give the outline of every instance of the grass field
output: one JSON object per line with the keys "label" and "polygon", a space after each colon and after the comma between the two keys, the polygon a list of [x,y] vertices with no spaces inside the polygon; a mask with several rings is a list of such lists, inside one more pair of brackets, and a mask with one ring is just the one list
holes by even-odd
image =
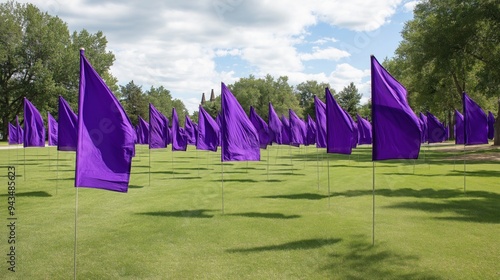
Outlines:
{"label": "grass field", "polygon": [[[77,244],[77,279],[500,279],[500,163],[492,159],[500,155],[500,149],[467,147],[466,190],[464,194],[464,147],[449,145],[422,147],[420,159],[415,161],[385,161],[375,163],[375,245],[372,247],[372,174],[371,147],[356,148],[351,156],[323,154],[325,149],[276,147],[261,151],[261,162],[235,162],[220,164],[220,154],[193,150],[172,153],[169,149],[148,151],[145,146],[139,146],[133,164],[129,192],[125,194],[86,188],[78,189]],[[53,148],[0,149],[2,190],[0,196],[0,253],[3,257],[0,267],[0,279],[72,279],[74,274],[75,205],[74,170],[74,153],[58,152]],[[16,273],[8,271],[9,235],[7,179],[8,166],[16,167]],[[330,196],[328,192],[327,163],[329,163]],[[222,190],[222,168],[224,181]]]}

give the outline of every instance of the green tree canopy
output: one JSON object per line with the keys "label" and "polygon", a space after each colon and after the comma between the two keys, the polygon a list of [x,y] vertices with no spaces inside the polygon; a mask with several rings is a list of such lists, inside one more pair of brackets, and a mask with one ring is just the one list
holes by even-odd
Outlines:
{"label": "green tree canopy", "polygon": [[[295,88],[295,92],[298,96],[299,100],[299,103],[303,110],[303,118],[307,120],[307,115],[310,115],[314,120],[315,118],[314,96],[316,95],[319,98],[324,101],[325,99],[325,88],[330,88],[330,85],[327,83],[319,83],[314,80],[309,80],[298,84]],[[335,90],[331,89],[332,94],[335,94]]]}
{"label": "green tree canopy", "polygon": [[357,88],[352,81],[349,85],[344,87],[336,96],[337,99],[340,106],[346,111],[355,119],[359,107],[362,94],[358,93],[358,89]]}

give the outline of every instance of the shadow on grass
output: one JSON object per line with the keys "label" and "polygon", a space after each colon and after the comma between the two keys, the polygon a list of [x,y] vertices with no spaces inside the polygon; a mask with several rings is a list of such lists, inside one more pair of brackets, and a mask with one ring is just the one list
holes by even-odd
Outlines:
{"label": "shadow on grass", "polygon": [[[268,182],[282,182],[285,180],[273,179],[269,179],[264,181]],[[262,174],[260,175],[264,176],[267,174]]]}
{"label": "shadow on grass", "polygon": [[[465,193],[460,189],[443,189],[437,190],[428,188],[426,189],[417,190],[409,188],[403,188],[399,189],[375,189],[375,195],[381,196],[392,197],[404,197],[427,198],[432,198],[443,199],[465,197],[472,197],[490,199],[495,200],[500,202],[500,194],[491,192],[481,191],[470,191]],[[330,196],[339,196],[352,197],[368,195],[372,195],[372,190],[351,190],[343,192],[333,192]]]}
{"label": "shadow on grass", "polygon": [[301,173],[284,172],[271,172],[270,175],[275,175],[292,176],[305,176],[305,174]]}
{"label": "shadow on grass", "polygon": [[192,179],[202,179],[202,177],[200,176],[182,176],[180,177],[174,177],[174,179],[187,179],[185,180]]}
{"label": "shadow on grass", "polygon": [[335,253],[329,254],[330,259],[330,263],[321,269],[328,271],[340,279],[441,279],[440,277],[424,271],[414,273],[415,269],[410,269],[413,272],[405,272],[410,268],[415,266],[419,260],[418,256],[400,254],[386,249],[379,245],[372,246],[372,244],[360,240],[365,239],[358,236],[353,239],[347,246],[348,251],[345,253]]}
{"label": "shadow on grass", "polygon": [[295,200],[293,199],[300,200],[300,199],[307,200],[320,200],[328,197],[329,196],[311,193],[303,193],[301,194],[279,195],[265,196],[261,196],[261,198],[281,199],[290,199]]}
{"label": "shadow on grass", "polygon": [[278,219],[293,219],[302,217],[299,215],[285,215],[281,213],[268,213],[250,212],[246,212],[244,213],[240,213],[228,214],[228,216],[239,216],[253,218],[259,218]]}
{"label": "shadow on grass", "polygon": [[144,187],[145,186],[133,185],[129,185],[129,188],[134,189],[139,189]]}
{"label": "shadow on grass", "polygon": [[250,253],[270,251],[296,250],[315,249],[330,245],[335,244],[343,240],[336,238],[334,239],[308,239],[296,241],[275,245],[263,246],[247,248],[231,249],[227,249],[226,252],[233,253]]}
{"label": "shadow on grass", "polygon": [[60,181],[73,180],[76,178],[72,177],[68,177],[64,178],[60,177],[61,178],[49,178],[45,180],[54,181]]}
{"label": "shadow on grass", "polygon": [[[223,182],[232,182],[249,183],[258,183],[259,181],[252,179],[228,179],[224,178]],[[210,180],[213,182],[221,182],[221,180]]]}
{"label": "shadow on grass", "polygon": [[143,215],[159,217],[168,217],[189,218],[212,218],[213,216],[206,213],[211,211],[213,210],[205,209],[197,209],[195,210],[191,210],[169,211],[160,211],[152,212],[136,213],[139,215]]}
{"label": "shadow on grass", "polygon": [[[31,192],[16,192],[16,197],[51,197],[52,195],[44,191],[35,191]],[[8,196],[8,194],[1,194],[0,196]]]}
{"label": "shadow on grass", "polygon": [[148,173],[157,174],[170,174],[178,175],[185,174],[189,174],[191,173],[183,172],[177,172],[173,171],[169,170],[171,171],[158,171],[136,172],[132,172],[135,174],[150,174]]}
{"label": "shadow on grass", "polygon": [[176,168],[176,170],[189,170],[193,171],[200,170],[214,170],[210,168],[200,167],[198,168],[194,167],[192,168]]}

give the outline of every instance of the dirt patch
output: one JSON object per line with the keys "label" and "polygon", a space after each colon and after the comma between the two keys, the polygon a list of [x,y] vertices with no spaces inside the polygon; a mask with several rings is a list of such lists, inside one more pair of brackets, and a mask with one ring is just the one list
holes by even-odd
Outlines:
{"label": "dirt patch", "polygon": [[490,144],[485,144],[483,145],[465,146],[465,155],[464,152],[464,145],[455,145],[452,149],[449,145],[445,146],[439,146],[433,147],[433,150],[437,150],[448,153],[453,154],[444,159],[451,160],[466,160],[489,161],[500,161],[500,146],[493,146]]}

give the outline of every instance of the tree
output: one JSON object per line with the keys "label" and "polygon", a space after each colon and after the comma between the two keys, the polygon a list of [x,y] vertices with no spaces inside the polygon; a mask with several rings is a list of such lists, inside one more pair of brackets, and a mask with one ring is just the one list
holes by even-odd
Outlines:
{"label": "tree", "polygon": [[121,101],[126,112],[129,117],[134,125],[137,125],[139,115],[143,118],[149,115],[149,110],[147,97],[142,91],[142,87],[135,85],[133,81],[131,81],[125,86],[120,86]]}
{"label": "tree", "polygon": [[9,2],[0,4],[0,18],[2,23],[0,27],[0,127],[6,136],[8,129],[8,123],[14,120],[16,115],[21,115],[23,106],[23,97],[27,98],[42,112],[50,111],[53,115],[57,115],[58,96],[62,95],[76,109],[79,80],[79,50],[82,46],[86,49],[87,57],[96,70],[112,86],[116,80],[109,73],[109,69],[114,60],[114,54],[105,51],[107,41],[100,31],[95,36],[84,31],[70,35],[66,24],[59,18],[40,11],[37,7],[31,4],[21,4]]}
{"label": "tree", "polygon": [[[309,114],[314,120],[315,118],[314,96],[316,96],[324,101],[325,92],[325,88],[330,88],[330,85],[327,83],[319,83],[314,80],[308,80],[310,81],[303,82],[299,84],[295,87],[295,92],[298,97],[300,106],[303,110],[303,116],[305,120]],[[335,94],[335,90],[331,89],[332,94]]]}
{"label": "tree", "polygon": [[[160,112],[170,119],[172,114],[172,108],[175,107],[178,115],[180,124],[182,125],[184,124],[185,116],[188,115],[188,111],[182,101],[178,99],[173,99],[170,91],[166,89],[162,86],[156,88],[152,86],[146,93],[146,98],[147,104],[150,103],[154,105]],[[149,121],[149,114],[143,117]]]}
{"label": "tree", "polygon": [[352,81],[348,86],[344,87],[342,91],[340,91],[336,97],[340,106],[346,111],[354,118],[356,117],[356,113],[358,112],[358,107],[360,106],[360,102],[362,95],[363,94],[358,93],[358,90]]}

